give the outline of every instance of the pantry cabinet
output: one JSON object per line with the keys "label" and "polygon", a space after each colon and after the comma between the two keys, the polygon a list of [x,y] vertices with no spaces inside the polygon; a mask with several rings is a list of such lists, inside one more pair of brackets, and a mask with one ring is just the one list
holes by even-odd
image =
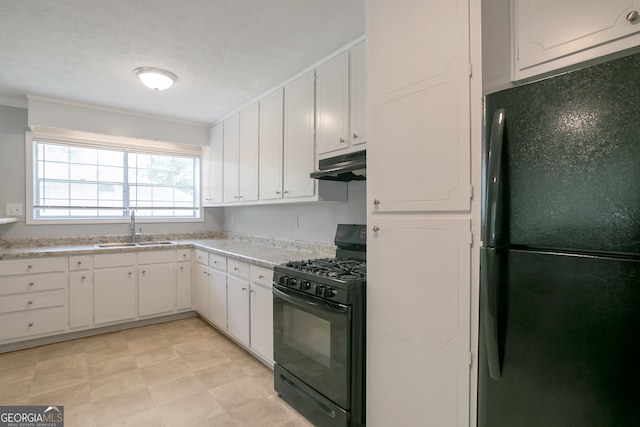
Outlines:
{"label": "pantry cabinet", "polygon": [[528,79],[622,50],[638,46],[640,42],[640,0],[614,0],[585,2],[578,0],[550,1],[532,0],[513,0],[513,80]]}

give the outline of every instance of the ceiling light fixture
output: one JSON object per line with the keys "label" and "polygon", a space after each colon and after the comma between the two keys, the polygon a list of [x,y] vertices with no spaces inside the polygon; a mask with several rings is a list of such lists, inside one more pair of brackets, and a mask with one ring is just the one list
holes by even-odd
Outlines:
{"label": "ceiling light fixture", "polygon": [[168,71],[159,68],[151,67],[139,67],[134,70],[134,74],[136,74],[144,85],[151,89],[159,91],[168,89],[177,79],[176,75]]}

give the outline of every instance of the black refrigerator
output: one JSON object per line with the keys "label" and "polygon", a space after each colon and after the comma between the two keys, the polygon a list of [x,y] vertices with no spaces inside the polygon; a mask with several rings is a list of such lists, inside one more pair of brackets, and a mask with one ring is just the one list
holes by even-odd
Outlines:
{"label": "black refrigerator", "polygon": [[483,179],[483,242],[481,260],[478,392],[478,427],[640,426],[640,55],[633,55],[485,96]]}

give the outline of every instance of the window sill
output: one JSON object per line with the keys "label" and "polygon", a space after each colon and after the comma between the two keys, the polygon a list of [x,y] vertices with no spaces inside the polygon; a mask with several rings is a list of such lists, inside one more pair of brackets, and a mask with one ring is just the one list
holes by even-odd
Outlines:
{"label": "window sill", "polygon": [[0,218],[0,224],[6,224],[13,223],[17,222],[17,218]]}

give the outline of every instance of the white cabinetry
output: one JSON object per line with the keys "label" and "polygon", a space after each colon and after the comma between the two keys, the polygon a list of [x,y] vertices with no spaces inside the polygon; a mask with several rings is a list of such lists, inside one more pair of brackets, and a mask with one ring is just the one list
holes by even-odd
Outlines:
{"label": "white cabinetry", "polygon": [[475,425],[470,410],[474,395],[470,362],[471,344],[471,259],[471,105],[478,105],[473,112],[481,116],[479,89],[472,104],[470,69],[470,11],[476,7],[467,0],[402,1],[366,0],[367,104],[368,139],[367,144],[368,245],[367,254],[367,424],[372,427],[393,425],[464,426]]}
{"label": "white cabinetry", "polygon": [[348,51],[342,53],[322,64],[317,67],[316,98],[316,125],[317,129],[316,144],[316,154],[320,157],[326,157],[329,152],[331,156],[343,153],[364,149],[361,145],[366,142],[365,93],[365,42],[360,42]]}
{"label": "white cabinetry", "polygon": [[68,323],[68,314],[66,305],[67,295],[67,259],[60,257],[55,258],[1,261],[0,266],[0,342],[18,340],[53,334],[66,330]]}
{"label": "white cabinetry", "polygon": [[209,284],[208,282],[209,292],[210,320],[222,330],[227,330],[227,261],[225,257],[210,253]]}
{"label": "white cabinetry", "polygon": [[203,206],[210,206],[220,204],[223,200],[223,134],[224,124],[220,123],[210,128],[209,146],[203,148],[202,169],[202,192]]}
{"label": "white cabinetry", "polygon": [[137,269],[136,264],[137,260],[135,254],[127,253],[118,253],[114,254],[103,254],[94,256],[94,313],[96,325],[135,319],[137,315],[138,300],[137,295]]}
{"label": "white cabinetry", "polygon": [[192,305],[192,278],[191,249],[179,249],[177,252],[176,275],[176,306],[177,310],[184,310],[191,309]]}
{"label": "white cabinetry", "polygon": [[572,65],[640,45],[640,0],[614,0],[585,2],[578,0],[553,1],[549,0],[513,0],[514,55],[513,80],[520,80],[555,71]]}
{"label": "white cabinetry", "polygon": [[260,200],[266,200],[281,199],[283,195],[283,98],[284,90],[281,88],[271,94],[260,100],[259,153],[259,196]]}
{"label": "white cabinetry", "polygon": [[224,202],[246,202],[258,200],[258,147],[259,103],[255,103],[231,117],[224,122],[224,191],[223,198]]}
{"label": "white cabinetry", "polygon": [[272,284],[273,271],[259,266],[251,265],[250,268],[250,345],[251,349],[269,364],[273,366],[273,307]]}
{"label": "white cabinetry", "polygon": [[196,311],[203,316],[208,319],[210,318],[209,287],[209,254],[200,250],[195,250],[196,262],[194,266],[193,288],[193,306]]}
{"label": "white cabinetry", "polygon": [[250,343],[249,280],[249,264],[233,260],[228,260],[228,275],[227,279],[228,291],[228,333],[247,347]]}
{"label": "white cabinetry", "polygon": [[140,317],[164,313],[169,313],[175,310],[176,292],[175,266],[176,256],[176,250],[167,250],[165,251],[147,251],[138,253],[138,311]]}
{"label": "white cabinetry", "polygon": [[80,328],[87,328],[92,326],[94,313],[93,310],[94,306],[92,261],[93,257],[89,255],[69,256],[69,325],[71,329]]}

